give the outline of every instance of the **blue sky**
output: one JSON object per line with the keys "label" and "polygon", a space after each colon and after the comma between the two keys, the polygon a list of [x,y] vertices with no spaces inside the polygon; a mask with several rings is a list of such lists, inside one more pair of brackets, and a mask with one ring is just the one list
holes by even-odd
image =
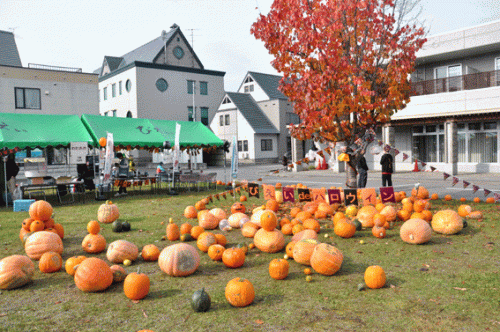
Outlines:
{"label": "blue sky", "polygon": [[[225,71],[225,87],[227,91],[235,91],[248,70],[276,74],[270,63],[272,59],[265,49],[262,42],[256,40],[250,33],[250,27],[260,12],[266,14],[269,10],[273,0],[105,0],[0,0],[0,30],[14,31],[23,66],[33,63],[50,65],[82,68],[84,72],[91,72],[100,66],[105,55],[120,56],[144,44],[160,35],[162,30],[169,30],[170,26],[175,23],[179,25],[189,41],[194,40],[194,49],[207,70]],[[500,8],[497,0],[420,0],[423,7],[422,15],[429,27],[430,35],[458,29],[500,19]]]}

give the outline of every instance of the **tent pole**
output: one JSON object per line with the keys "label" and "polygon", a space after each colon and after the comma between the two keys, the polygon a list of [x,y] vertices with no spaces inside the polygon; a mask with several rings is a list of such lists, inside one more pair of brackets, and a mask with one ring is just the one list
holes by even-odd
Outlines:
{"label": "tent pole", "polygon": [[6,158],[9,158],[4,156],[3,158],[4,168],[4,180],[5,192],[4,196],[5,202],[6,207],[8,207],[8,201],[7,184],[6,166]]}

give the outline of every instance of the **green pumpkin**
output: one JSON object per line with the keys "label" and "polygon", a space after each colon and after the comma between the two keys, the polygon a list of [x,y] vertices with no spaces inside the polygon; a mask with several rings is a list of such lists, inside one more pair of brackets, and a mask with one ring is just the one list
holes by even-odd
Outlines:
{"label": "green pumpkin", "polygon": [[183,242],[193,241],[194,240],[192,236],[188,233],[187,233],[180,235],[180,240]]}
{"label": "green pumpkin", "polygon": [[122,221],[122,230],[123,232],[127,232],[131,230],[131,226],[129,222],[128,221],[124,221],[123,223]]}
{"label": "green pumpkin", "polygon": [[360,231],[362,230],[362,226],[361,222],[357,219],[355,219],[354,218],[353,223],[356,227],[356,231]]}
{"label": "green pumpkin", "polygon": [[205,292],[204,288],[200,289],[202,290],[195,291],[192,297],[191,304],[192,308],[197,312],[205,312],[209,310],[211,305],[211,299],[208,293]]}
{"label": "green pumpkin", "polygon": [[112,231],[115,232],[122,232],[123,228],[122,226],[122,222],[118,220],[115,220],[112,224]]}

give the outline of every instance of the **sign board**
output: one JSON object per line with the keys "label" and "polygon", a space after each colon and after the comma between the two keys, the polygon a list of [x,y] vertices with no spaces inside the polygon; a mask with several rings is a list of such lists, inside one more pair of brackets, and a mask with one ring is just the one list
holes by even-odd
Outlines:
{"label": "sign board", "polygon": [[70,145],[70,164],[85,164],[86,162],[86,156],[88,153],[88,143],[86,142],[71,142]]}

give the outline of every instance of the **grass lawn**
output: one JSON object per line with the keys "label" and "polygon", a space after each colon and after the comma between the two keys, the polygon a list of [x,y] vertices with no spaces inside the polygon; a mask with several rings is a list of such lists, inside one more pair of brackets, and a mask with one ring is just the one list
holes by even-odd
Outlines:
{"label": "grass lawn", "polygon": [[[399,235],[400,223],[387,232],[387,238],[376,239],[368,229],[357,232],[353,238],[343,239],[333,233],[330,219],[320,220],[322,227],[318,240],[336,245],[344,254],[343,266],[335,275],[328,277],[313,273],[311,282],[305,282],[304,267],[290,259],[290,273],[286,279],[277,282],[268,275],[268,264],[274,258],[283,257],[284,253],[266,254],[255,248],[249,250],[242,268],[230,269],[200,252],[201,264],[196,273],[188,277],[176,278],[163,273],[156,262],[145,262],[139,257],[132,265],[124,268],[130,273],[139,269],[150,277],[151,285],[148,297],[135,303],[124,296],[122,283],[114,284],[102,293],[85,293],[76,288],[73,278],[63,271],[50,274],[40,273],[37,262],[34,282],[18,289],[0,292],[0,331],[135,331],[147,328],[156,331],[434,331],[500,331],[500,300],[499,211],[496,204],[467,202],[475,209],[483,211],[484,220],[468,220],[468,226],[457,235],[445,236],[433,233],[431,241],[423,246],[403,243]],[[216,191],[197,193],[184,193],[178,196],[141,196],[120,198],[115,201],[120,210],[120,219],[131,222],[132,231],[124,233],[112,233],[110,224],[102,225],[101,233],[109,243],[118,239],[125,239],[136,244],[140,251],[144,245],[154,243],[161,249],[173,243],[162,239],[170,216],[179,226],[186,221],[196,225],[197,220],[183,218],[184,208]],[[54,219],[65,227],[63,259],[84,254],[81,245],[88,221],[97,218],[97,209],[102,202],[92,201],[84,205],[56,206]],[[0,258],[25,252],[19,237],[21,222],[30,215],[26,212],[15,213],[3,208],[0,212]],[[256,292],[254,304],[244,308],[234,308],[225,300],[224,291],[227,282],[236,277],[248,278],[253,284]],[[387,284],[383,289],[358,291],[365,269],[371,265],[381,265],[387,274]],[[189,304],[193,292],[203,287],[212,298],[212,308],[206,313],[195,313]],[[224,232],[228,240],[228,247],[241,243],[250,244],[252,239],[244,238],[239,230]],[[433,211],[446,208],[457,209],[460,201],[431,201]],[[228,211],[234,200],[229,196],[208,204],[208,208],[221,207]],[[251,199],[245,202],[248,211],[262,203],[263,199]],[[105,252],[95,256],[106,260]],[[288,214],[288,207],[279,214]]]}

